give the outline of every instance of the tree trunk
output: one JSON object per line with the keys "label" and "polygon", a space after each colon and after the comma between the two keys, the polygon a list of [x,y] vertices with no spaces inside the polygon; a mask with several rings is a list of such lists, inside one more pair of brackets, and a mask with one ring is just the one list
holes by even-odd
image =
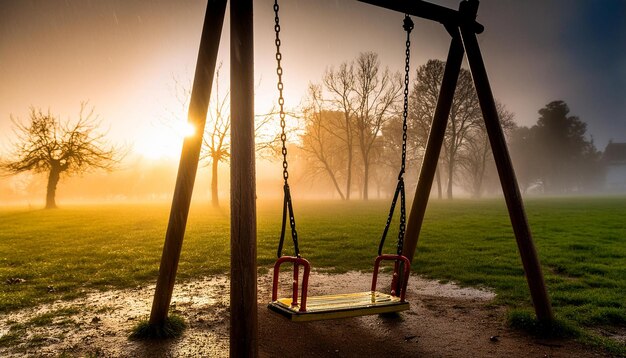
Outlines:
{"label": "tree trunk", "polygon": [[482,163],[480,163],[480,167],[477,169],[479,172],[476,176],[476,178],[474,186],[474,198],[478,199],[482,197],[482,188],[485,175],[487,157],[486,159],[486,154],[485,152],[482,159]]}
{"label": "tree trunk", "polygon": [[352,171],[351,172],[352,166],[352,150],[350,146],[349,147],[348,155],[347,172],[346,189],[345,193],[345,197],[348,202],[350,199],[350,195]]}
{"label": "tree trunk", "polygon": [[46,204],[45,209],[53,209],[57,207],[55,200],[56,190],[60,177],[60,168],[56,165],[52,165],[49,175],[48,180],[46,196]]}
{"label": "tree trunk", "polygon": [[474,185],[474,198],[478,199],[482,197],[482,188],[484,180],[487,163],[490,152],[490,143],[486,137],[482,145],[483,150],[482,151],[481,161],[477,164],[479,165],[478,170],[477,178]]}
{"label": "tree trunk", "polygon": [[212,205],[214,208],[218,208],[219,206],[218,187],[218,165],[219,161],[214,158],[213,158],[212,162],[212,166],[211,189],[211,201]]}
{"label": "tree trunk", "polygon": [[339,186],[335,176],[334,174],[330,168],[327,162],[324,161],[324,166],[327,173],[331,179],[335,188],[341,199],[342,200],[346,200],[346,199]]}
{"label": "tree trunk", "polygon": [[437,191],[438,195],[438,199],[441,200],[442,198],[442,186],[440,172],[439,168],[437,168],[435,173],[436,175]]}
{"label": "tree trunk", "polygon": [[453,184],[454,164],[454,159],[450,158],[448,166],[448,173],[447,194],[447,199],[452,201],[453,197]]}
{"label": "tree trunk", "polygon": [[474,183],[473,190],[473,198],[476,199],[480,199],[482,195],[482,183],[484,174],[484,170],[482,175],[477,175],[477,177]]}
{"label": "tree trunk", "polygon": [[368,200],[368,193],[369,165],[368,161],[364,160],[364,169],[363,188],[363,200]]}

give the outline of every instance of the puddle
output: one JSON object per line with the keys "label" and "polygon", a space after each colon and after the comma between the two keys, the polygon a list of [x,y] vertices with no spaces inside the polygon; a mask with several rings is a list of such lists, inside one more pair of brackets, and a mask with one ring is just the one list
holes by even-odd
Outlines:
{"label": "puddle", "polygon": [[[228,357],[229,331],[229,282],[224,276],[214,276],[176,285],[172,299],[172,310],[183,317],[189,326],[181,339],[150,343],[129,341],[127,337],[133,326],[139,321],[148,317],[154,292],[154,285],[131,289],[89,293],[86,297],[70,301],[61,301],[0,315],[0,335],[5,336],[16,323],[26,325],[19,331],[22,335],[7,346],[0,347],[0,356],[7,357],[40,356],[57,356],[64,353],[70,356],[87,356],[180,357],[195,356]],[[339,276],[313,272],[310,278],[310,295],[369,291],[371,283],[371,274],[351,272]],[[451,283],[443,284],[413,276],[409,280],[408,295],[414,298],[419,295],[445,297],[463,300],[491,300],[496,296],[493,292],[470,288],[463,288]],[[263,305],[271,299],[271,274],[259,276],[259,302]],[[45,313],[52,315],[52,320],[39,326],[28,321]],[[382,290],[389,285],[389,276],[382,273],[378,286]],[[282,278],[286,286],[280,289],[290,290],[291,279],[288,275]]]}

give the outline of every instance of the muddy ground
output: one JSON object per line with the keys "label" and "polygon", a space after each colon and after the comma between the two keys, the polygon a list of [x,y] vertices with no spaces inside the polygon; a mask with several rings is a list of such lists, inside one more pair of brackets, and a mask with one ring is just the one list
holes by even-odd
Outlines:
{"label": "muddy ground", "polygon": [[[444,284],[411,276],[407,297],[411,304],[411,309],[393,317],[373,316],[304,323],[293,323],[267,310],[266,305],[270,298],[270,276],[259,276],[259,348],[261,357],[439,357],[607,357],[605,353],[592,350],[570,340],[540,340],[506,327],[504,308],[490,304],[495,296],[491,291],[459,287],[453,284]],[[154,286],[90,294],[86,297],[71,301],[61,301],[0,316],[0,338],[9,335],[12,339],[0,339],[0,357],[42,356],[133,357],[227,357],[229,349],[229,324],[228,281],[223,277],[209,277],[196,281],[177,285],[173,297],[174,310],[186,320],[188,327],[182,338],[158,342],[141,342],[128,340],[129,333],[134,325],[149,314]],[[312,274],[310,282],[310,294],[340,293],[367,291],[371,275],[353,272],[341,275]]]}

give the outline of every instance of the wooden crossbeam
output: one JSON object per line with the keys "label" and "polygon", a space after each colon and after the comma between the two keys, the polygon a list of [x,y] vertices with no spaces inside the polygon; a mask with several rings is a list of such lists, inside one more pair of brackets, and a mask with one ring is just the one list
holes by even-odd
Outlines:
{"label": "wooden crossbeam", "polygon": [[358,1],[403,13],[438,22],[447,27],[458,27],[463,22],[469,21],[473,22],[472,28],[476,34],[484,32],[484,26],[472,19],[466,19],[459,11],[424,1],[388,0],[358,0]]}

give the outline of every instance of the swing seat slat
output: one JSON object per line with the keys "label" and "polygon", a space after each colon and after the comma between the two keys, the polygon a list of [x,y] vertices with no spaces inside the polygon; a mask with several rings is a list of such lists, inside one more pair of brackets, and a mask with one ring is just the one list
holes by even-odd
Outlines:
{"label": "swing seat slat", "polygon": [[409,303],[395,296],[375,291],[362,292],[342,294],[315,296],[309,296],[306,306],[306,311],[300,311],[300,305],[291,306],[292,298],[282,298],[272,302],[268,306],[269,309],[284,316],[292,321],[298,322],[345,318],[361,316],[405,311],[409,309]]}

